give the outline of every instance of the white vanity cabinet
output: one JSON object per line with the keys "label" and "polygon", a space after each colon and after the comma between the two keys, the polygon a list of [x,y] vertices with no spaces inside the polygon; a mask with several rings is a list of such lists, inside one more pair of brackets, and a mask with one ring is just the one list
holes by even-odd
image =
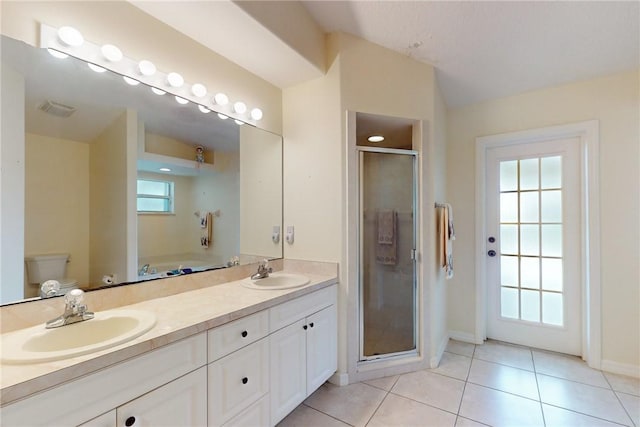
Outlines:
{"label": "white vanity cabinet", "polygon": [[271,425],[275,425],[287,415],[331,376],[337,368],[336,286],[332,286],[272,308],[270,313],[271,329],[280,328],[270,335],[271,377]]}
{"label": "white vanity cabinet", "polygon": [[[208,426],[237,425],[255,419],[257,423],[251,424],[263,426],[269,424],[268,412],[259,406],[248,414],[244,413],[254,404],[268,395],[270,386],[269,366],[268,309],[208,331],[208,352],[209,356],[208,375]],[[242,420],[234,419],[238,415]]]}
{"label": "white vanity cabinet", "polygon": [[[190,381],[198,375],[206,384],[206,372],[203,368],[206,364],[206,334],[202,333],[160,348],[36,394],[1,408],[2,425],[11,426],[76,426],[89,421],[87,425],[98,426],[113,419],[113,410],[119,416],[118,410],[134,403],[138,399],[143,402],[147,399],[166,400],[171,397],[166,390],[173,390],[177,383],[182,388],[184,381]],[[206,385],[204,391],[196,397],[201,400],[201,406],[206,410]],[[171,382],[189,373],[194,374],[186,380]],[[150,415],[153,404],[147,403],[146,413]],[[207,425],[205,420],[199,425]]]}

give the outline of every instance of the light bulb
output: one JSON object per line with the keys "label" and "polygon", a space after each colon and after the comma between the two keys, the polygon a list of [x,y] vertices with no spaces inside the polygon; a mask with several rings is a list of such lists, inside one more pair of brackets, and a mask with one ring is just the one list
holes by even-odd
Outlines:
{"label": "light bulb", "polygon": [[84,42],[84,39],[81,33],[76,29],[72,27],[68,26],[62,26],[58,31],[58,37],[62,43],[68,46],[75,47],[81,46]]}
{"label": "light bulb", "polygon": [[152,92],[156,94],[157,95],[163,95],[167,93],[165,91],[155,87],[151,87]]}
{"label": "light bulb", "polygon": [[207,94],[207,90],[205,86],[199,83],[197,83],[192,86],[191,91],[194,96],[199,97],[203,97]]}
{"label": "light bulb", "polygon": [[206,114],[211,112],[211,110],[206,107],[202,106],[203,105],[198,105],[198,107],[201,112]]}
{"label": "light bulb", "polygon": [[251,110],[250,115],[252,119],[257,121],[262,119],[263,115],[263,114],[262,110],[258,108],[255,108]]}
{"label": "light bulb", "polygon": [[88,67],[93,71],[97,73],[102,73],[107,71],[106,69],[102,67],[91,63],[87,63]]}
{"label": "light bulb", "polygon": [[239,120],[234,120],[236,124],[240,126],[245,124],[243,123],[245,122],[243,122]]}
{"label": "light bulb", "polygon": [[50,48],[48,48],[47,51],[54,57],[60,59],[64,59],[68,57],[68,55],[66,54]]}
{"label": "light bulb", "polygon": [[214,102],[219,105],[224,106],[222,105],[227,105],[229,101],[229,99],[227,95],[223,93],[217,93],[214,97]]}
{"label": "light bulb", "polygon": [[177,88],[181,87],[184,83],[184,79],[183,78],[180,74],[173,72],[172,72],[167,75],[167,80],[170,86]]}
{"label": "light bulb", "polygon": [[172,170],[169,168],[163,167],[158,169],[161,171],[165,172],[169,172]]}
{"label": "light bulb", "polygon": [[233,109],[234,111],[239,114],[244,114],[247,110],[247,105],[242,102],[236,102],[235,104],[234,102]]}
{"label": "light bulb", "polygon": [[190,102],[186,99],[178,96],[175,96],[175,99],[179,104],[184,105],[188,104]]}
{"label": "light bulb", "polygon": [[127,76],[123,76],[123,80],[128,84],[132,86],[136,86],[140,83],[139,81],[134,79]]}
{"label": "light bulb", "polygon": [[228,116],[224,115],[225,114],[218,113],[218,117],[223,120],[224,120],[228,119]]}
{"label": "light bulb", "polygon": [[117,47],[113,45],[109,44],[102,45],[101,51],[106,60],[113,62],[119,62],[123,57],[121,50]]}
{"label": "light bulb", "polygon": [[373,135],[369,137],[368,136],[368,141],[374,143],[382,142],[385,138],[383,136],[379,135]]}
{"label": "light bulb", "polygon": [[138,67],[140,74],[144,75],[145,76],[151,76],[155,74],[156,70],[156,66],[150,61],[146,60],[143,60],[139,62]]}

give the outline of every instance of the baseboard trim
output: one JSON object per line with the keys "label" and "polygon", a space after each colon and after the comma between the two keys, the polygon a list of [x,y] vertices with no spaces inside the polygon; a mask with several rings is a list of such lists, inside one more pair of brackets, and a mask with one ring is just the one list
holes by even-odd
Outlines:
{"label": "baseboard trim", "polygon": [[640,378],[640,365],[635,365],[616,362],[609,360],[601,360],[601,370],[612,373],[631,377]]}
{"label": "baseboard trim", "polygon": [[332,384],[339,386],[345,386],[349,384],[349,375],[346,373],[341,373],[337,372],[331,376],[328,381]]}
{"label": "baseboard trim", "polygon": [[456,331],[451,331],[451,329],[448,333],[449,337],[454,340],[473,344],[482,344],[484,340],[476,340],[476,338],[474,334],[466,332]]}

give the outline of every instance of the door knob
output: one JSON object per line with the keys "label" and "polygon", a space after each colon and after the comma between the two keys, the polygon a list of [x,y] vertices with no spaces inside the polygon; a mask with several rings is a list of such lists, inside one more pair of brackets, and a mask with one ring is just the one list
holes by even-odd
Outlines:
{"label": "door knob", "polygon": [[494,250],[489,250],[487,254],[491,257],[495,257],[496,255],[496,251]]}

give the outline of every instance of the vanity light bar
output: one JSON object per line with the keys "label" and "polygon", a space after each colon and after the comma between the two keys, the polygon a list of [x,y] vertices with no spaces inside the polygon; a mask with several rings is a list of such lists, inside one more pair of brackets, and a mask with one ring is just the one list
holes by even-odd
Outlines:
{"label": "vanity light bar", "polygon": [[186,83],[181,75],[176,72],[165,73],[157,69],[151,61],[147,60],[137,61],[125,56],[117,46],[111,44],[97,45],[84,39],[79,31],[72,27],[66,26],[59,29],[41,23],[40,40],[40,47],[48,49],[51,54],[59,58],[65,58],[68,54],[92,64],[96,67],[108,69],[122,75],[129,84],[140,82],[150,86],[155,93],[160,94],[166,93],[165,89],[170,91],[178,102],[190,101],[199,106],[201,111],[216,111],[220,118],[233,118],[237,122],[255,123],[263,118],[263,111],[258,108],[249,109],[244,102],[239,101],[231,102],[225,94],[220,92],[207,96],[207,88],[200,83],[191,85]]}

